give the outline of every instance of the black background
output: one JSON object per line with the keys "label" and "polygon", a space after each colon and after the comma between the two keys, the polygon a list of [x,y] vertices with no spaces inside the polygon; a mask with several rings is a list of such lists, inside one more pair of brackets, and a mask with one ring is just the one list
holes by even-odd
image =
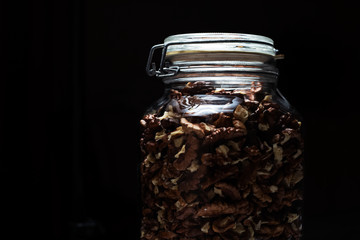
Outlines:
{"label": "black background", "polygon": [[162,94],[162,83],[157,79],[146,76],[144,68],[150,48],[172,34],[198,32],[235,32],[259,34],[272,38],[280,52],[285,54],[285,60],[279,63],[280,71],[279,88],[286,97],[304,115],[306,135],[306,166],[305,239],[357,239],[360,209],[360,163],[359,150],[360,121],[358,83],[360,22],[358,4],[354,1],[184,1],[153,2],[127,1],[52,1],[41,0],[37,1],[1,1],[1,51],[2,65],[0,87],[0,161],[1,235],[9,234],[6,239],[16,239],[20,236],[53,239],[138,239],[139,211],[138,173],[139,155],[138,144],[139,134],[138,123],[145,109]]}

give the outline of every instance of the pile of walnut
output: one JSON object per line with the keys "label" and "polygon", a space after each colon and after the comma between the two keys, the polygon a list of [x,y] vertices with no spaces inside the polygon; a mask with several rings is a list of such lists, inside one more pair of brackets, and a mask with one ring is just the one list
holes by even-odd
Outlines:
{"label": "pile of walnut", "polygon": [[[206,88],[208,94],[235,94],[243,100],[232,113],[221,113],[205,118],[185,117],[169,107],[159,115],[155,114],[148,114],[140,121],[143,128],[141,146],[144,157],[141,167],[142,195],[143,204],[142,212],[141,239],[153,240],[158,239],[229,239],[301,239],[301,210],[303,167],[303,142],[300,131],[301,124],[294,116],[287,112],[283,112],[277,104],[272,102],[271,96],[263,94],[260,99],[256,94],[250,98],[238,93],[216,91]],[[173,91],[171,98],[180,101],[184,95],[191,96],[201,90],[201,84],[191,83],[181,92]]]}

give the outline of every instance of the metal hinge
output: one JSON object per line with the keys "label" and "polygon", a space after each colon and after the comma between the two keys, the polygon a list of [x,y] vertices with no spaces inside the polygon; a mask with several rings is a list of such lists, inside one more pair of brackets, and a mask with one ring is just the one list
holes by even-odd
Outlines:
{"label": "metal hinge", "polygon": [[[146,70],[146,71],[149,76],[166,77],[172,76],[176,75],[179,71],[181,67],[176,66],[166,67],[165,61],[165,57],[168,45],[162,44],[157,44],[152,47],[150,51],[147,63]],[[160,66],[158,70],[156,68],[156,63],[152,61],[154,53],[157,49],[162,49],[162,53],[161,57]]]}

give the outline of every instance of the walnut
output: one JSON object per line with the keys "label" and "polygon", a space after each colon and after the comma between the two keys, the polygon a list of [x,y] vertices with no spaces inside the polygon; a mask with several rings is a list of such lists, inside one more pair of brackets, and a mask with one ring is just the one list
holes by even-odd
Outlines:
{"label": "walnut", "polygon": [[147,171],[149,173],[153,173],[157,171],[162,167],[160,162],[158,161],[153,164],[152,165]]}
{"label": "walnut", "polygon": [[213,231],[219,233],[223,233],[231,229],[235,229],[236,228],[235,224],[235,220],[233,216],[226,216],[228,217],[218,219],[213,222],[212,227]]}
{"label": "walnut", "polygon": [[203,128],[204,133],[207,135],[213,131],[214,131],[215,127],[214,125],[203,123],[205,122],[201,122],[200,124],[199,122],[199,126],[202,130]]}
{"label": "walnut", "polygon": [[198,125],[200,124],[195,124],[191,123],[184,118],[182,118],[181,117],[180,122],[183,128],[183,131],[187,134],[194,133],[197,137],[202,138],[205,136],[204,130]]}
{"label": "walnut", "polygon": [[255,240],[254,235],[255,232],[254,231],[252,226],[250,225],[249,224],[248,228],[250,235],[250,236],[249,240]]}
{"label": "walnut", "polygon": [[290,213],[287,215],[288,223],[292,223],[293,222],[300,217],[299,216],[299,215],[295,213]]}
{"label": "walnut", "polygon": [[149,153],[145,159],[143,163],[145,167],[151,167],[149,166],[153,163],[155,163],[156,159],[153,154]]}
{"label": "walnut", "polygon": [[240,151],[241,149],[240,150],[240,146],[239,142],[236,142],[231,140],[227,142],[227,145],[233,149],[235,151]]}
{"label": "walnut", "polygon": [[186,202],[187,204],[188,202],[188,204],[193,202],[198,198],[198,194],[192,192],[188,192],[181,195],[183,196],[183,197]]}
{"label": "walnut", "polygon": [[232,165],[228,165],[217,169],[215,170],[214,171],[213,175],[208,177],[201,185],[202,185],[202,189],[205,189],[214,184],[222,180],[235,174],[239,172],[239,170],[237,166]]}
{"label": "walnut", "polygon": [[220,116],[212,123],[217,127],[230,127],[232,125],[232,121],[231,117],[227,115],[222,112],[218,115]]}
{"label": "walnut", "polygon": [[178,147],[182,146],[184,139],[184,137],[182,136],[177,138],[176,138],[173,140],[174,144],[175,147],[180,148]]}
{"label": "walnut", "polygon": [[243,106],[239,104],[236,108],[233,113],[234,117],[235,118],[239,120],[243,123],[245,123],[249,116],[248,110],[243,107]]}
{"label": "walnut", "polygon": [[300,182],[303,178],[304,177],[302,168],[301,170],[295,172],[293,176],[292,177],[291,182],[290,180],[290,185],[293,186]]}
{"label": "walnut", "polygon": [[146,128],[155,131],[159,131],[161,128],[159,119],[154,116],[154,114],[148,114],[150,115],[146,115],[142,120],[141,125],[144,126],[144,124]]}
{"label": "walnut", "polygon": [[235,228],[232,230],[235,232],[239,235],[241,235],[246,232],[246,230],[242,223],[239,221],[237,221],[235,225]]}
{"label": "walnut", "polygon": [[179,156],[173,163],[173,166],[178,170],[184,170],[189,167],[191,163],[197,156],[197,151],[199,147],[199,140],[195,137],[192,135],[187,136],[186,145],[183,155],[184,155],[182,159],[180,156],[182,154],[181,149],[178,156]]}
{"label": "walnut", "polygon": [[170,118],[179,118],[180,116],[179,114],[174,112],[173,109],[173,108],[170,104],[169,107],[169,111],[164,111],[164,114],[162,116],[158,117],[158,120],[162,121],[162,120]]}
{"label": "walnut", "polygon": [[272,198],[268,195],[265,193],[264,192],[257,184],[253,184],[252,187],[253,195],[257,198],[263,202],[272,202]]}
{"label": "walnut", "polygon": [[265,150],[267,153],[272,151],[272,147],[270,147],[266,141],[264,141],[262,146],[263,146],[262,150]]}
{"label": "walnut", "polygon": [[197,190],[199,188],[198,186],[200,183],[200,178],[195,177],[194,174],[188,174],[178,185],[178,190],[181,192],[188,192],[193,190]]}
{"label": "walnut", "polygon": [[235,119],[233,121],[233,125],[236,129],[237,128],[241,129],[246,130],[246,127],[242,121]]}
{"label": "walnut", "polygon": [[142,119],[140,120],[140,124],[142,127],[146,127],[147,123],[144,119]]}
{"label": "walnut", "polygon": [[279,124],[283,129],[288,128],[290,128],[296,130],[300,128],[301,124],[301,122],[296,119],[295,119],[294,115],[293,115],[288,112],[284,114],[279,118]]}
{"label": "walnut", "polygon": [[206,195],[207,200],[211,201],[215,196],[216,195],[215,190],[215,188],[212,189],[211,187],[207,192]]}
{"label": "walnut", "polygon": [[214,187],[214,193],[222,197],[224,197],[222,193],[221,189]]}
{"label": "walnut", "polygon": [[279,143],[277,144],[283,145],[289,141],[291,139],[295,139],[300,142],[301,142],[301,139],[300,132],[296,130],[290,128],[286,128],[279,133],[274,135],[273,140],[274,143]]}
{"label": "walnut", "polygon": [[268,131],[270,128],[269,124],[265,123],[259,123],[258,125],[258,129],[261,131]]}
{"label": "walnut", "polygon": [[203,142],[203,146],[204,144],[205,146],[214,144],[220,140],[229,140],[245,136],[247,133],[246,129],[241,129],[230,127],[227,128],[223,127],[224,128],[219,128],[215,129],[212,133],[206,136]]}
{"label": "walnut", "polygon": [[159,187],[155,185],[153,189],[155,189],[153,191],[155,195],[158,195],[159,193]]}
{"label": "walnut", "polygon": [[186,148],[185,144],[184,144],[179,152],[173,157],[178,158],[179,158],[181,154],[184,154],[185,152],[185,146]]}
{"label": "walnut", "polygon": [[248,155],[250,157],[255,157],[260,155],[261,153],[259,149],[254,145],[253,146],[249,146],[251,147],[247,146],[244,149],[244,150]]}
{"label": "walnut", "polygon": [[263,114],[263,118],[262,121],[264,121],[268,123],[270,127],[273,127],[279,124],[279,120],[282,114],[282,113],[280,110],[278,105],[277,104],[269,103],[265,103],[263,104],[265,108],[262,113]]}
{"label": "walnut", "polygon": [[283,137],[284,135],[282,142],[281,140],[280,144],[283,145],[292,138],[292,132],[293,132],[291,128],[291,130],[287,129],[286,129],[282,131]]}
{"label": "walnut", "polygon": [[157,219],[160,225],[160,226],[164,226],[165,224],[165,216],[164,218],[165,211],[162,209],[161,209],[157,211]]}
{"label": "walnut", "polygon": [[159,152],[155,154],[155,158],[159,160],[161,157],[161,152]]}
{"label": "walnut", "polygon": [[167,136],[167,135],[163,129],[162,131],[158,132],[156,132],[155,136],[155,140],[158,141],[162,139],[163,137]]}
{"label": "walnut", "polygon": [[224,156],[226,158],[228,157],[228,153],[230,149],[225,145],[220,145],[220,146],[216,148],[216,153],[220,154]]}
{"label": "walnut", "polygon": [[176,214],[176,219],[180,220],[184,220],[184,219],[188,218],[196,213],[196,212],[195,208],[191,207],[184,207],[184,208],[177,212],[176,212],[175,216]]}
{"label": "walnut", "polygon": [[182,128],[182,126],[178,127],[177,127],[175,131],[170,132],[170,134],[168,136],[168,141],[169,141],[173,138],[184,134],[184,132]]}
{"label": "walnut", "polygon": [[160,231],[158,235],[158,237],[165,239],[172,239],[177,237],[177,234],[170,231]]}
{"label": "walnut", "polygon": [[152,153],[156,153],[157,151],[157,143],[156,145],[155,141],[148,141],[146,144],[145,148],[147,152]]}
{"label": "walnut", "polygon": [[190,228],[185,234],[186,237],[193,238],[203,235],[203,232],[198,228]]}
{"label": "walnut", "polygon": [[300,226],[293,223],[289,224],[287,224],[285,225],[284,234],[287,237],[293,237],[295,239],[300,239],[301,237],[301,224]]}
{"label": "walnut", "polygon": [[251,192],[251,188],[249,187],[248,187],[243,190],[242,191],[242,198],[245,199],[248,197]]}
{"label": "walnut", "polygon": [[285,183],[288,187],[292,187],[296,185],[298,183],[303,179],[303,172],[302,168],[299,168],[298,170],[293,173],[288,175],[284,177],[284,181]]}
{"label": "walnut", "polygon": [[291,157],[295,159],[299,157],[299,155],[300,157],[302,153],[303,153],[301,149],[297,149],[297,152]]}
{"label": "walnut", "polygon": [[259,220],[257,224],[256,222],[254,229],[257,231],[260,230],[261,226],[263,223],[268,223],[266,222],[262,222],[262,220]]}
{"label": "walnut", "polygon": [[180,199],[175,202],[175,204],[174,204],[178,212],[179,211],[181,210],[188,205],[181,197]]}
{"label": "walnut", "polygon": [[154,239],[155,235],[154,237],[155,233],[153,232],[146,232],[142,230],[141,233],[141,239],[145,239],[144,238],[148,240]]}
{"label": "walnut", "polygon": [[190,172],[194,172],[198,170],[199,168],[199,164],[198,160],[193,160],[195,161],[192,161],[191,165],[186,169],[190,171]]}
{"label": "walnut", "polygon": [[272,100],[272,95],[266,95],[263,100],[262,102],[271,102]]}
{"label": "walnut", "polygon": [[223,182],[219,182],[215,184],[215,188],[221,191],[221,194],[225,196],[230,198],[232,200],[238,200],[242,199],[241,195],[238,189],[235,187],[227,183]]}
{"label": "walnut", "polygon": [[210,222],[206,222],[201,228],[201,231],[207,234],[208,233],[209,233],[210,226]]}
{"label": "walnut", "polygon": [[260,228],[259,232],[260,234],[274,238],[278,237],[283,233],[285,225],[278,225],[272,226],[264,225]]}
{"label": "walnut", "polygon": [[176,129],[179,125],[180,121],[179,117],[181,116],[179,115],[177,115],[176,118],[164,118],[160,120],[161,124],[162,127],[168,131],[172,131]]}
{"label": "walnut", "polygon": [[283,148],[281,146],[277,146],[279,145],[275,143],[274,145],[273,143],[273,147],[274,159],[276,163],[276,164],[280,164],[283,158]]}
{"label": "walnut", "polygon": [[218,202],[219,203],[215,203],[205,204],[204,206],[199,209],[195,216],[198,217],[213,217],[226,214],[244,214],[248,213],[249,209],[249,203],[246,201],[241,201],[234,204]]}
{"label": "walnut", "polygon": [[182,221],[181,222],[181,226],[182,226],[186,228],[192,228],[198,226],[200,226],[198,225],[202,223],[196,219],[189,218],[187,219],[186,219]]}
{"label": "walnut", "polygon": [[204,153],[203,155],[202,153],[201,160],[202,164],[206,165],[207,166],[213,166],[215,162],[215,159],[213,154],[211,153]]}
{"label": "walnut", "polygon": [[278,191],[278,187],[274,185],[271,185],[269,188],[270,192],[273,193],[274,193]]}
{"label": "walnut", "polygon": [[248,160],[248,157],[243,157],[245,158],[239,158],[234,161],[231,162],[232,165],[235,165],[239,163],[240,162],[245,162],[243,161]]}
{"label": "walnut", "polygon": [[187,192],[193,190],[198,190],[199,187],[200,189],[199,185],[202,179],[206,175],[208,170],[207,167],[203,165],[199,165],[197,171],[190,173],[192,172],[187,172],[184,177],[180,180],[179,179],[178,190],[181,192]]}

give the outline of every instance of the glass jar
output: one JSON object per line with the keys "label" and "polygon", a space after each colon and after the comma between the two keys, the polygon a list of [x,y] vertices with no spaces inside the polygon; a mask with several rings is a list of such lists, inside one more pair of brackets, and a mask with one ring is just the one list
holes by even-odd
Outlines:
{"label": "glass jar", "polygon": [[[300,117],[276,87],[277,83],[278,71],[275,66],[276,52],[271,39],[259,35],[228,33],[196,33],[175,35],[166,38],[163,44],[156,45],[151,49],[147,67],[148,75],[162,78],[165,85],[164,95],[149,108],[140,122],[143,130],[140,142],[143,159],[141,164],[142,210],[141,239],[300,239],[302,226],[303,144]],[[161,59],[159,68],[152,62],[153,54],[158,49],[162,49]]]}

